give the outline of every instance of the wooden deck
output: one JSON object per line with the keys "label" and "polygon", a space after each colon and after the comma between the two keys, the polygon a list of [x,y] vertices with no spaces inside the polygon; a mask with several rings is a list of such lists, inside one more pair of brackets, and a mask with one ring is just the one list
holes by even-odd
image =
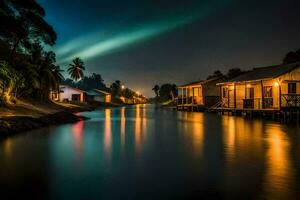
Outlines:
{"label": "wooden deck", "polygon": [[207,111],[214,112],[224,115],[224,114],[238,116],[246,116],[250,118],[256,117],[260,117],[266,119],[270,119],[285,122],[295,122],[300,123],[300,107],[293,107],[295,108],[287,107],[282,107],[281,109],[277,108],[256,109],[241,109],[218,107],[220,108],[211,108]]}
{"label": "wooden deck", "polygon": [[204,105],[192,104],[180,104],[176,106],[177,110],[180,111],[192,111],[192,112],[194,111],[198,112],[206,110],[205,109]]}

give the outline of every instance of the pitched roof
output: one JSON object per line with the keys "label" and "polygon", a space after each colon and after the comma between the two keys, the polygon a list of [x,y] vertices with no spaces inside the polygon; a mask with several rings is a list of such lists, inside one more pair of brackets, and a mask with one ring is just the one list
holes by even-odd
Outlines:
{"label": "pitched roof", "polygon": [[298,63],[287,64],[277,65],[265,67],[253,68],[253,70],[247,72],[241,75],[227,81],[227,83],[237,82],[250,81],[262,80],[269,79],[273,79],[277,77],[287,73],[297,68],[298,67],[300,67],[300,62],[296,62]]}
{"label": "pitched roof", "polygon": [[87,91],[87,95],[92,96],[107,95],[111,94],[109,93],[108,92],[96,89],[92,89],[92,90]]}
{"label": "pitched roof", "polygon": [[80,89],[76,88],[75,88],[69,85],[61,84],[59,86],[61,90],[63,87],[67,87],[70,88],[74,90],[78,90],[76,91],[84,93],[87,92]]}
{"label": "pitched roof", "polygon": [[104,94],[109,95],[110,93],[102,90],[96,89],[94,89],[96,92]]}
{"label": "pitched roof", "polygon": [[220,80],[224,80],[224,78],[220,77],[215,77],[217,78],[213,78],[206,80],[201,80],[197,81],[182,85],[177,86],[177,88],[179,87],[183,87],[197,85],[203,85],[213,81]]}

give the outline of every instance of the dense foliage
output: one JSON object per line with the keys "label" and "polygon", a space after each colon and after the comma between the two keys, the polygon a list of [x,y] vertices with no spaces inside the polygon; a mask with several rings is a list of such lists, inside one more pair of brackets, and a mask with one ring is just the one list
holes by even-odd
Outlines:
{"label": "dense foliage", "polygon": [[162,102],[170,100],[175,100],[175,99],[178,95],[177,86],[174,84],[167,83],[165,84],[160,85],[162,86],[156,85],[154,86],[152,90],[153,90],[156,96],[155,99],[156,102]]}
{"label": "dense foliage", "polygon": [[101,75],[99,74],[93,73],[92,75],[88,76],[84,76],[81,80],[76,82],[69,78],[63,81],[64,84],[69,85],[73,87],[81,89],[86,91],[94,89],[98,89],[108,91],[108,89],[104,83],[104,82]]}
{"label": "dense foliage", "polygon": [[54,45],[57,37],[55,32],[51,26],[44,20],[45,14],[44,10],[36,1],[30,0],[0,0],[0,61],[0,72],[1,76],[0,85],[0,97],[2,101],[8,101],[12,98],[17,97],[26,97],[30,96],[36,98],[45,99],[49,98],[49,91],[52,89],[57,88],[58,83],[62,78],[60,67],[55,65],[55,54],[50,51],[45,51],[43,47],[47,45]]}
{"label": "dense foliage", "polygon": [[283,63],[286,64],[297,62],[300,62],[300,49],[296,50],[298,51],[292,51],[286,54],[286,55],[283,60]]}

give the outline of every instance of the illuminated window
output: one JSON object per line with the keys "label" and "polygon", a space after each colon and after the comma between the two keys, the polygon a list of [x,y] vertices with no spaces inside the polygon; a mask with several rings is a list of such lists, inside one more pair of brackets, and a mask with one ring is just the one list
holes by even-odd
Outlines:
{"label": "illuminated window", "polygon": [[193,87],[194,92],[194,96],[197,97],[201,96],[200,92],[200,88],[198,87],[194,88]]}
{"label": "illuminated window", "polygon": [[273,97],[272,92],[272,86],[264,86],[263,89],[263,96],[266,98],[272,98]]}
{"label": "illuminated window", "polygon": [[247,99],[254,99],[254,88],[247,88]]}
{"label": "illuminated window", "polygon": [[288,83],[288,94],[296,94],[296,87],[297,89],[296,85],[297,87],[296,83]]}

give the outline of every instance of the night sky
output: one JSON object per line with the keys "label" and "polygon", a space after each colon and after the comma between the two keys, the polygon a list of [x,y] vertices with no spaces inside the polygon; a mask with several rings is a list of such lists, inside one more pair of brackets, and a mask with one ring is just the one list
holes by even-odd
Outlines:
{"label": "night sky", "polygon": [[230,68],[237,67],[248,69],[255,67],[279,64],[287,52],[300,48],[300,16],[299,12],[300,0],[170,0],[38,0],[45,9],[47,14],[46,19],[55,29],[58,35],[58,41],[54,48],[57,55],[57,61],[64,70],[74,57],[78,56],[82,58],[86,64],[88,74],[94,72],[101,74],[108,86],[112,81],[120,79],[126,86],[139,91],[148,96],[153,96],[151,89],[154,84],[171,83],[180,84],[206,78],[209,74],[218,69],[225,71]]}

